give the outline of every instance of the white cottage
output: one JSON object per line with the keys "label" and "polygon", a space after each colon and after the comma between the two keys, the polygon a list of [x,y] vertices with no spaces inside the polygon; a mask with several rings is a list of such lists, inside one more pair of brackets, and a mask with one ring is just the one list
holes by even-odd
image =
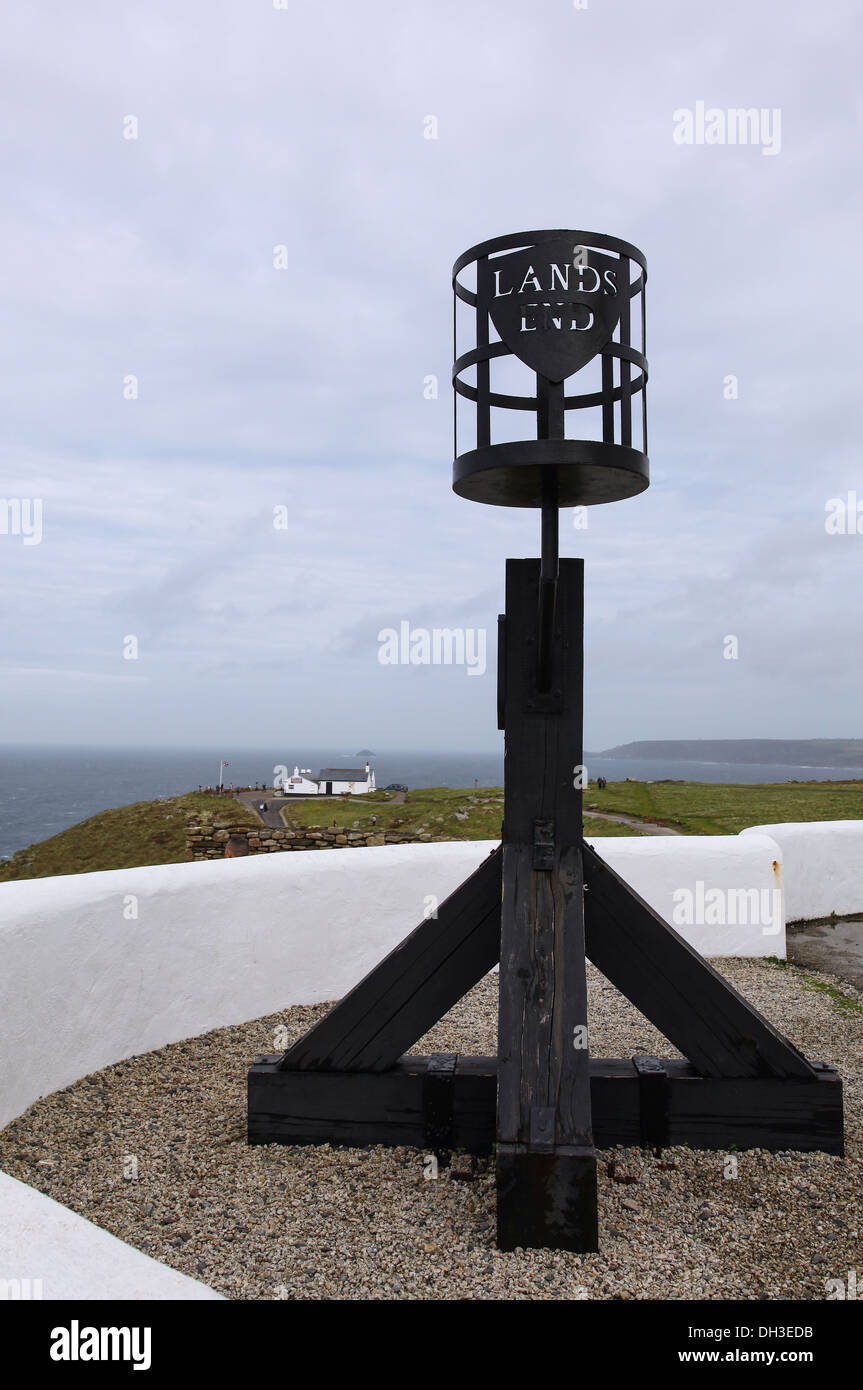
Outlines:
{"label": "white cottage", "polygon": [[289,794],[313,795],[319,792],[319,781],[311,777],[311,769],[301,770],[295,766],[293,773],[290,777],[284,778],[284,793]]}
{"label": "white cottage", "polygon": [[327,768],[320,770],[318,784],[321,794],[334,795],[343,793],[360,794],[375,791],[375,775],[367,761],[363,769]]}

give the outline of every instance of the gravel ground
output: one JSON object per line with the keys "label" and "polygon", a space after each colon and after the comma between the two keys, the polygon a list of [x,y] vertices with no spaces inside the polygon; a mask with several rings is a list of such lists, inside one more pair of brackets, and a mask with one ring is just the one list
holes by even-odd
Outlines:
{"label": "gravel ground", "polygon": [[[863,1112],[863,1014],[824,989],[833,985],[861,1006],[863,994],[831,977],[759,961],[721,960],[713,964],[810,1057],[839,1067],[845,1087],[847,1157],[750,1151],[733,1156],[677,1149],[604,1151],[600,1164],[600,1253],[582,1256],[539,1249],[501,1253],[494,1248],[494,1174],[482,1161],[476,1174],[459,1154],[436,1181],[425,1180],[418,1150],[248,1147],[245,1142],[245,1073],[255,1054],[277,1050],[272,1034],[280,1022],[295,1039],[330,1006],[294,1008],[124,1061],[38,1102],[0,1133],[0,1166],[143,1251],[235,1299],[823,1299],[827,1280],[863,1270],[861,1234],[861,1116]],[[678,1056],[643,1017],[590,966],[591,1045],[595,1055],[626,1056],[638,1051]],[[412,1050],[487,1053],[496,1051],[497,976],[488,976]],[[124,1177],[124,1156],[137,1158],[137,1179]]]}

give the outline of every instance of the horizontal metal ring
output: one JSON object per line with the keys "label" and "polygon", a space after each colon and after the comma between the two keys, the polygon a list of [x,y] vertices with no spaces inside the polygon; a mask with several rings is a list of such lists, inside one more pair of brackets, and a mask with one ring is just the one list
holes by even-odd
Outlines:
{"label": "horizontal metal ring", "polygon": [[[563,406],[564,410],[597,407],[607,403],[618,403],[623,397],[623,386],[617,386],[610,392],[595,392],[574,396],[564,397]],[[537,411],[539,398],[514,396],[492,392],[483,397],[484,402],[494,407],[509,409]],[[477,388],[454,378],[452,384],[458,395],[478,404]],[[641,373],[629,383],[629,393],[631,398],[643,390],[645,383],[645,374]]]}

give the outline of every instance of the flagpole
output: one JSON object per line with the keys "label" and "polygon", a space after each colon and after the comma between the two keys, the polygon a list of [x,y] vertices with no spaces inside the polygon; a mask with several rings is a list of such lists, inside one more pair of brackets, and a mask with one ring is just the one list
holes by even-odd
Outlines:
{"label": "flagpole", "polygon": [[218,788],[220,793],[222,789],[223,769],[224,764],[220,758],[220,767]]}

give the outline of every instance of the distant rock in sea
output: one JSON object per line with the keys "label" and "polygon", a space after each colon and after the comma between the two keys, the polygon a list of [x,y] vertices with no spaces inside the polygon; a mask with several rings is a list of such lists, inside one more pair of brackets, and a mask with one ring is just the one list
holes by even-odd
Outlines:
{"label": "distant rock in sea", "polygon": [[362,749],[357,752],[354,756],[360,757],[363,756],[374,756],[373,750],[366,749]]}

